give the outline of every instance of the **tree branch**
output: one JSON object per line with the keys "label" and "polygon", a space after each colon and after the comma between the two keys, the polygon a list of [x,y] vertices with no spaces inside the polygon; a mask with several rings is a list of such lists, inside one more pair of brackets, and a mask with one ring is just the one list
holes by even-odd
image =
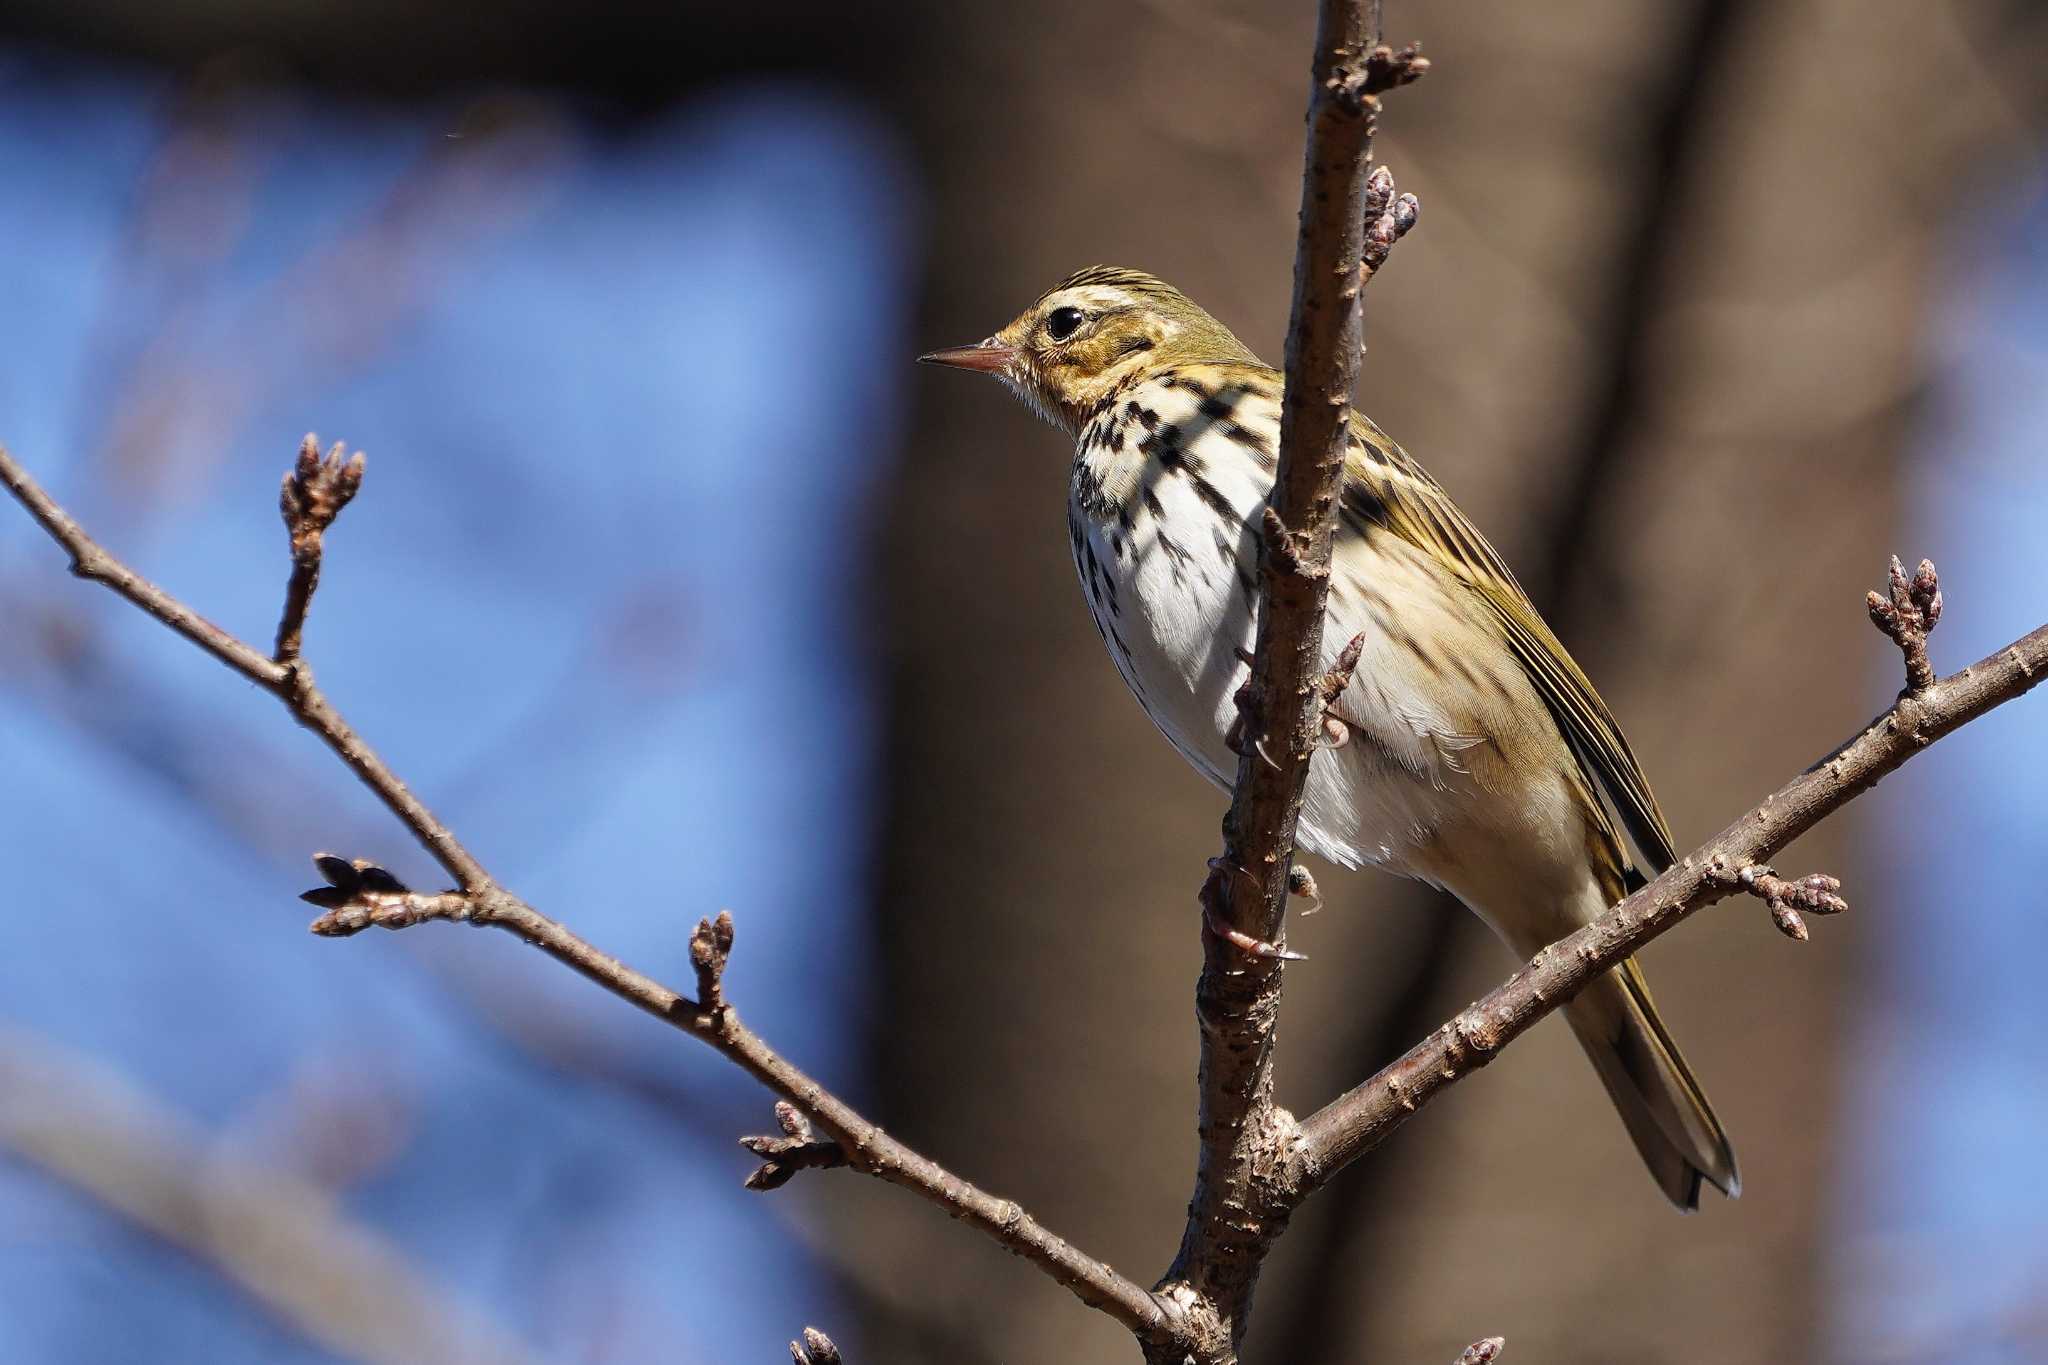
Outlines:
{"label": "tree branch", "polygon": [[[311,925],[315,933],[343,938],[370,927],[397,929],[430,920],[463,921],[507,930],[630,1003],[701,1040],[788,1102],[844,1152],[844,1164],[914,1192],[981,1230],[1146,1341],[1173,1339],[1179,1331],[1179,1312],[1147,1290],[1048,1231],[1014,1202],[991,1195],[895,1140],[778,1053],[740,1022],[736,1011],[713,990],[701,1004],[632,969],[504,889],[356,733],[318,688],[304,660],[275,661],[204,618],[103,550],[1,446],[0,481],[70,556],[74,573],[105,585],[277,697],[300,724],[317,734],[457,881],[455,890],[419,894],[376,865],[322,853],[315,863],[329,884],[305,896],[326,911]],[[691,950],[700,981],[716,984],[732,944],[730,917],[723,916],[698,930],[709,951]],[[296,618],[300,628],[318,568],[318,536],[302,589],[294,526],[294,571],[279,639]],[[339,467],[361,473],[360,458]]]}
{"label": "tree branch", "polygon": [[[506,929],[642,1009],[701,1040],[785,1099],[776,1112],[784,1137],[742,1139],[765,1163],[747,1181],[753,1188],[772,1189],[803,1168],[847,1165],[915,1192],[981,1230],[1132,1331],[1153,1360],[1232,1362],[1259,1264],[1294,1208],[1448,1086],[1472,1071],[1602,973],[1706,905],[1743,892],[1767,901],[1781,925],[1799,909],[1831,914],[1844,908],[1831,877],[1789,882],[1768,870],[1765,860],[1930,744],[2048,679],[2048,625],[1947,678],[1927,681],[1926,638],[1941,614],[1938,582],[1930,563],[1908,580],[1895,564],[1893,614],[1871,611],[1902,651],[1909,687],[1863,731],[1594,923],[1542,951],[1522,970],[1387,1068],[1298,1124],[1270,1102],[1270,1018],[1252,1021],[1261,1056],[1232,1059],[1233,1074],[1254,1076],[1267,1134],[1284,1140],[1228,1174],[1244,1201],[1204,1213],[1200,1190],[1175,1276],[1151,1293],[1041,1227],[1014,1203],[988,1194],[889,1137],[743,1027],[723,993],[722,978],[734,942],[730,915],[700,921],[691,946],[699,997],[691,1000],[628,968],[496,884],[335,714],[302,662],[281,666],[205,620],[102,550],[0,447],[0,479],[72,558],[76,572],[106,585],[272,692],[357,772],[465,885],[455,890],[417,893],[375,864],[321,854],[315,862],[328,884],[304,895],[326,911],[311,927],[333,937],[445,918]],[[1213,1235],[1203,1217],[1239,1219],[1228,1239]],[[1277,959],[1254,957],[1251,963],[1277,972]],[[1205,1035],[1205,1059],[1219,1036]],[[1244,1147],[1222,1147],[1233,1161]]]}
{"label": "tree branch", "polygon": [[[1418,211],[1383,169],[1367,175],[1379,96],[1427,69],[1415,50],[1378,47],[1378,0],[1322,0],[1315,52],[1278,471],[1263,529],[1258,637],[1233,734],[1241,758],[1222,852],[1203,885],[1204,963],[1196,994],[1201,1049],[1198,1171],[1180,1249],[1159,1288],[1150,1292],[1049,1232],[1014,1203],[986,1193],[888,1136],[745,1028],[723,989],[735,935],[730,914],[700,920],[691,941],[694,999],[634,971],[505,889],[341,717],[300,655],[305,619],[320,577],[325,533],[361,483],[364,462],[337,447],[324,459],[310,436],[280,494],[293,557],[273,655],[268,656],[206,620],[101,549],[0,447],[0,479],[71,558],[74,573],[103,584],[274,695],[370,789],[454,879],[453,889],[417,892],[377,865],[322,853],[315,862],[327,884],[304,895],[323,910],[311,929],[333,938],[442,920],[500,927],[716,1051],[776,1093],[779,1135],[741,1139],[762,1161],[747,1184],[770,1190],[804,1169],[845,1165],[910,1190],[977,1228],[1134,1332],[1154,1365],[1234,1365],[1263,1262],[1300,1203],[1437,1095],[1608,969],[1707,904],[1740,893],[1765,901],[1781,931],[1805,938],[1802,914],[1845,910],[1833,878],[1781,879],[1765,860],[1930,743],[2048,678],[2048,625],[1948,679],[1936,679],[1925,648],[1942,606],[1932,565],[1909,578],[1894,560],[1889,599],[1872,593],[1868,610],[1903,653],[1908,690],[1856,737],[1597,921],[1556,944],[1391,1065],[1300,1123],[1273,1101],[1273,1049],[1286,952],[1281,934],[1288,895],[1315,892],[1291,864],[1303,789],[1314,749],[1346,732],[1323,708],[1358,654],[1348,649],[1332,674],[1321,670],[1333,522],[1348,444],[1348,402],[1360,359],[1362,291]],[[828,1340],[808,1330],[795,1360],[836,1359]],[[1469,1346],[1466,1361],[1492,1360],[1498,1338]]]}
{"label": "tree branch", "polygon": [[1769,902],[1782,928],[1786,911],[1805,937],[1792,906],[1829,914],[1845,908],[1832,877],[1788,883],[1768,871],[1767,859],[1935,741],[2048,679],[2048,624],[1946,679],[1927,681],[1926,633],[1939,613],[1939,593],[1931,563],[1909,581],[1893,560],[1893,579],[1918,614],[1909,630],[1895,633],[1905,659],[1909,689],[1854,737],[1591,924],[1541,951],[1527,966],[1380,1072],[1302,1122],[1294,1200],[1304,1198],[1391,1133],[1444,1088],[1489,1061],[1508,1043],[1598,977],[1700,909],[1733,894],[1749,893]]}
{"label": "tree branch", "polygon": [[[1359,0],[1322,0],[1313,63],[1292,314],[1287,344],[1278,470],[1263,527],[1259,627],[1236,733],[1240,763],[1221,856],[1213,860],[1200,896],[1208,936],[1195,999],[1201,1039],[1198,1173],[1183,1240],[1159,1292],[1186,1310],[1200,1362],[1233,1361],[1265,1254],[1284,1229],[1292,1204],[1271,1199],[1271,1179],[1285,1167],[1295,1139],[1293,1118],[1273,1103],[1272,1050],[1286,953],[1281,938],[1303,789],[1324,722],[1323,635],[1335,514],[1349,442],[1349,402],[1362,350],[1362,290],[1396,241],[1416,221],[1416,200],[1396,193],[1390,173],[1367,171],[1380,94],[1422,76],[1428,65],[1414,50],[1377,47],[1378,14]],[[1180,1359],[1160,1349],[1154,1360]]]}

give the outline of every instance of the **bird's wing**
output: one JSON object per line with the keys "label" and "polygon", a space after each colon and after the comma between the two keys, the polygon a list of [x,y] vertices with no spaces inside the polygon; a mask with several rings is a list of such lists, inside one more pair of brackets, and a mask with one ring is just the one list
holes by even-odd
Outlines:
{"label": "bird's wing", "polygon": [[1429,475],[1368,419],[1353,413],[1353,444],[1347,462],[1343,503],[1346,510],[1383,527],[1426,552],[1469,585],[1493,613],[1512,652],[1545,701],[1591,787],[1606,794],[1654,874],[1671,865],[1676,855],[1669,827],[1627,741],[1605,703],[1531,603],[1502,558]]}

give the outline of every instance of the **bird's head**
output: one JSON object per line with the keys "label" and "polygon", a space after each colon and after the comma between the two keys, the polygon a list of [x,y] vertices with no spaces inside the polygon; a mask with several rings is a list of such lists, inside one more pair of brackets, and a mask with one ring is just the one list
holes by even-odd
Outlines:
{"label": "bird's head", "polygon": [[933,352],[919,357],[920,361],[996,375],[1043,417],[1076,434],[1097,406],[1123,387],[1161,369],[1188,362],[1256,362],[1256,358],[1222,325],[1174,287],[1143,272],[1099,265],[1080,271],[1043,295],[1009,325],[980,343]]}

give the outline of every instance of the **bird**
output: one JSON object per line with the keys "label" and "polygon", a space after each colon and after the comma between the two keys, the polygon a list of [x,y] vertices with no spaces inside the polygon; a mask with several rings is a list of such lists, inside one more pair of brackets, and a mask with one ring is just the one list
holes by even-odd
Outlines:
{"label": "bird", "polygon": [[[1524,959],[1586,924],[1675,861],[1672,832],[1616,719],[1495,550],[1439,484],[1369,418],[1353,410],[1335,526],[1324,653],[1330,667],[1348,641],[1359,649],[1348,685],[1329,702],[1332,742],[1311,756],[1297,838],[1299,848],[1346,869],[1373,866],[1448,890]],[[1257,625],[1259,531],[1277,473],[1283,379],[1220,322],[1169,283],[1135,269],[1097,265],[1069,276],[982,343],[929,352],[920,361],[990,375],[1075,442],[1068,487],[1069,542],[1089,612],[1122,678],[1164,736],[1197,771],[1228,792],[1238,769],[1231,728]],[[1563,1011],[1660,1190],[1681,1210],[1697,1209],[1703,1181],[1733,1199],[1741,1189],[1735,1154],[1719,1119],[1661,1019],[1633,957],[1589,984]]]}

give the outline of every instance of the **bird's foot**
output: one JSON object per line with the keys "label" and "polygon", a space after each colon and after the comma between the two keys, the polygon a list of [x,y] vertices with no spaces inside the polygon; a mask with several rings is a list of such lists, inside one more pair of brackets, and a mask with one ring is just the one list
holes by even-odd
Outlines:
{"label": "bird's foot", "polygon": [[[1201,899],[1205,930],[1250,956],[1287,961],[1306,961],[1305,955],[1240,930],[1223,920],[1217,912],[1216,906],[1220,898],[1205,893]],[[1243,869],[1228,867],[1223,858],[1210,858],[1209,867],[1212,872],[1232,870],[1249,881],[1254,880]],[[1294,882],[1290,876],[1290,891]]]}

